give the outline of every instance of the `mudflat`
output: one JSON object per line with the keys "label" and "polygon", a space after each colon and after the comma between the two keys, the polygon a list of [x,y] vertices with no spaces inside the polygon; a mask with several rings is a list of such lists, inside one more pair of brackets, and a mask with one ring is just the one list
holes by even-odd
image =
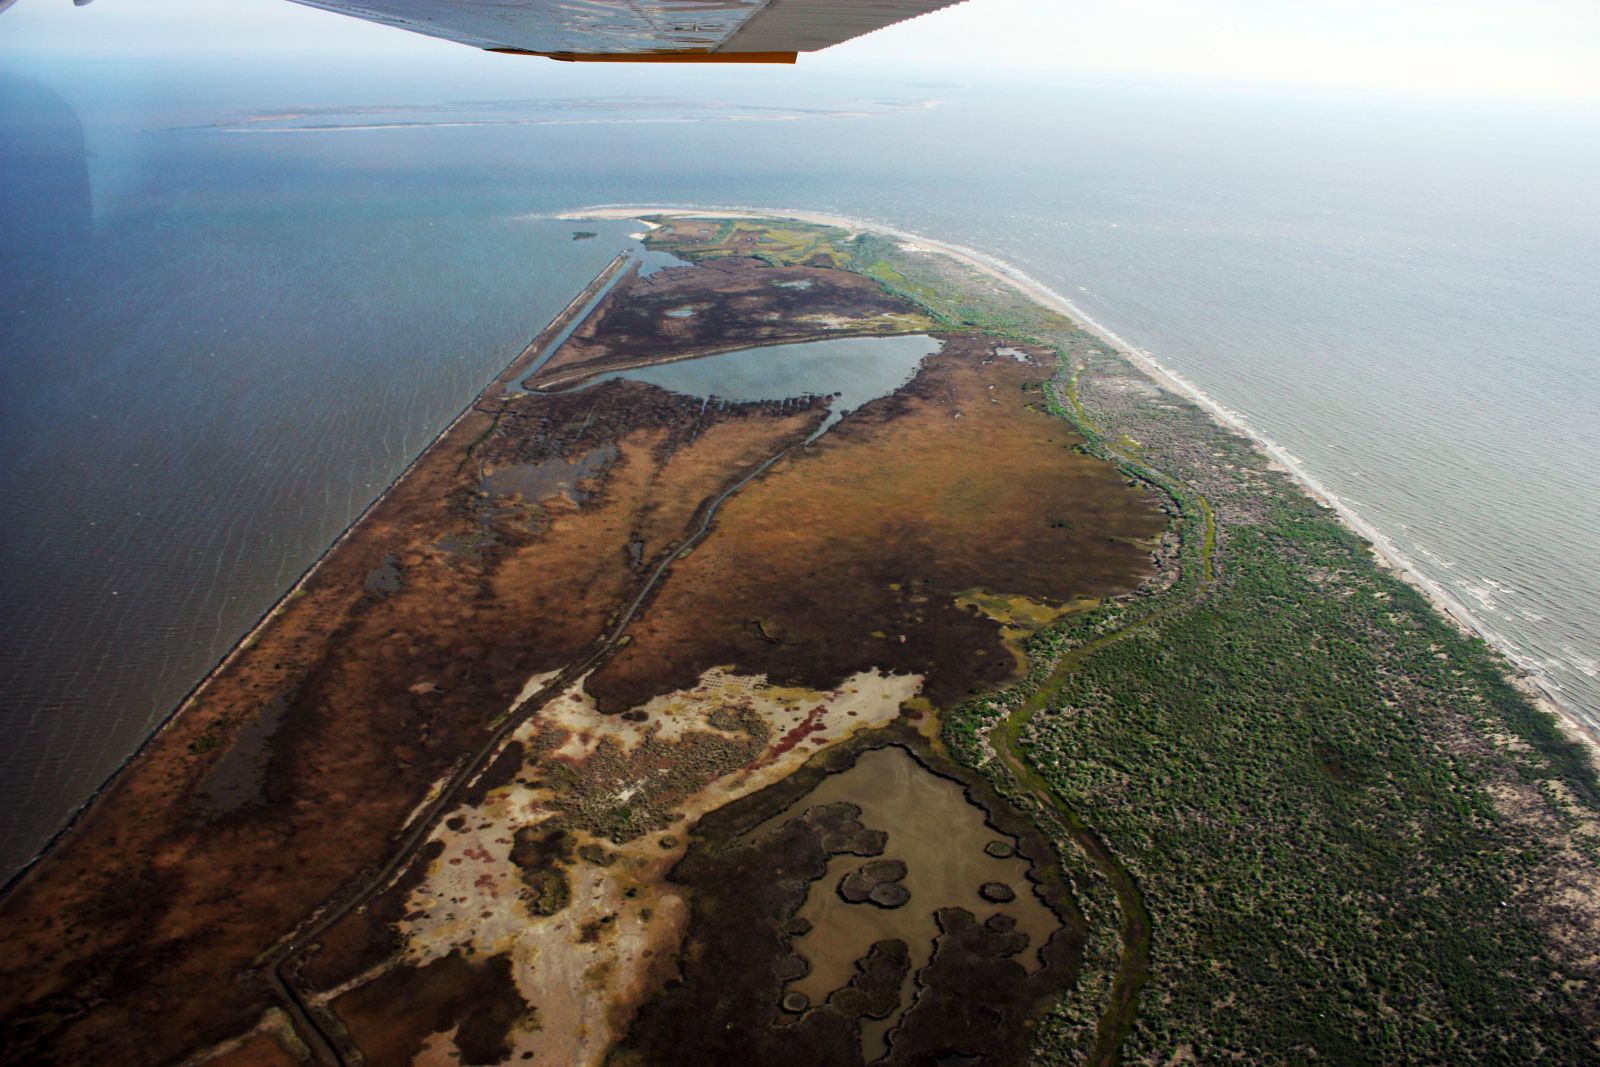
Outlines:
{"label": "mudflat", "polygon": [[645,276],[635,266],[612,288],[594,314],[585,321],[527,384],[542,389],[560,388],[606,372],[758,345],[808,340],[828,336],[875,336],[918,332],[934,325],[920,310],[891,295],[872,279],[830,266],[775,266],[756,258],[727,256],[707,260],[702,266],[666,268]]}
{"label": "mudflat", "polygon": [[[795,1055],[918,1055],[942,1048],[957,988],[971,1011],[991,1010],[995,1054],[1016,1055],[1032,1017],[1071,980],[1075,924],[1068,896],[1021,883],[1058,878],[1050,844],[1035,838],[1003,892],[901,904],[928,910],[918,945],[889,937],[867,947],[849,981],[797,1005],[774,975],[700,972],[686,962],[719,896],[703,875],[738,852],[738,836],[859,755],[894,740],[928,772],[959,784],[1012,848],[1029,829],[1000,796],[944,757],[937,738],[940,711],[1019,677],[1018,640],[1054,619],[1131,591],[1169,565],[1168,502],[1094,454],[1043,402],[1054,354],[941,323],[882,281],[848,269],[843,233],[730,220],[710,228],[666,225],[657,243],[699,262],[619,281],[524,392],[496,386],[447,431],[100,796],[78,824],[0,903],[9,951],[0,968],[7,1062],[294,1062],[300,1060],[585,1063],[657,1045],[661,997],[715,997],[722,982],[768,991],[748,1019],[751,1042],[780,1038]],[[718,404],[631,380],[588,382],[604,371],[776,342],[927,331],[943,343],[902,387],[851,412],[814,441],[831,399],[807,395]],[[799,909],[836,855],[873,853],[898,831],[846,806],[794,825],[775,853],[821,869],[778,886],[783,908],[723,932],[777,947],[748,966],[785,965]],[[1021,963],[1051,925],[1061,928],[1050,967]],[[1018,924],[1019,909],[1042,899],[1058,920]]]}

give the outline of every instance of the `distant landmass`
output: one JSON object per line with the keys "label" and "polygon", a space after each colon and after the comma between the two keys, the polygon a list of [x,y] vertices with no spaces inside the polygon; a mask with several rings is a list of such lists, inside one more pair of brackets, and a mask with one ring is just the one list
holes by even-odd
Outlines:
{"label": "distant landmass", "polygon": [[204,125],[177,129],[237,133],[295,133],[487,126],[560,126],[608,124],[796,121],[806,119],[856,119],[918,111],[938,106],[936,99],[852,101],[848,106],[814,107],[757,104],[731,100],[678,100],[631,96],[624,98],[562,98],[523,100],[476,101],[431,105],[396,104],[248,112],[225,117]]}

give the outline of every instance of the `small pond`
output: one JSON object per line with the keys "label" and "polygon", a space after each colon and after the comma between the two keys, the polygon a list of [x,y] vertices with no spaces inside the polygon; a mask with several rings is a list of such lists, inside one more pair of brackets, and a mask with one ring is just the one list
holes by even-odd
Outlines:
{"label": "small pond", "polygon": [[929,962],[939,930],[933,913],[944,907],[963,907],[982,921],[999,911],[1016,919],[1016,929],[1029,936],[1029,947],[1018,959],[1031,973],[1043,965],[1038,952],[1062,923],[1038,896],[1027,876],[1031,863],[1015,853],[1017,840],[988,826],[986,811],[968,798],[960,783],[933,773],[902,747],[893,745],[863,753],[850,769],[828,776],[794,805],[746,833],[744,840],[752,839],[818,805],[847,801],[861,809],[860,823],[888,835],[881,859],[904,863],[904,878],[896,880],[909,894],[902,905],[886,907],[864,900],[852,904],[845,879],[872,862],[851,854],[833,857],[823,878],[813,884],[797,915],[811,924],[791,945],[810,964],[810,973],[787,984],[785,994],[800,993],[812,1004],[820,1004],[851,980],[855,963],[878,940],[897,938],[909,945],[912,967],[902,987],[900,1009],[883,1021],[863,1019],[864,1052],[869,1063],[887,1051],[886,1036],[912,1001],[915,973]]}
{"label": "small pond", "polygon": [[812,438],[828,430],[846,414],[879,397],[892,393],[914,377],[924,358],[940,351],[943,342],[924,334],[881,337],[858,337],[759,347],[618,372],[600,379],[622,378],[653,384],[677,393],[738,403],[808,396],[833,397],[828,418]]}

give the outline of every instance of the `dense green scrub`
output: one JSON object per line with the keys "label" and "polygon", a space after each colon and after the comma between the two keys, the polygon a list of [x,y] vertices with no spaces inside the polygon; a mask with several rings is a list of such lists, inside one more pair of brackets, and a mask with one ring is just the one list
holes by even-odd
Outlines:
{"label": "dense green scrub", "polygon": [[[1061,388],[1042,401],[1090,437],[1090,447],[1167,491],[1180,518],[1180,576],[1170,587],[1078,616],[1032,640],[1033,675],[1012,690],[949,715],[945,738],[953,752],[998,777],[1019,778],[990,756],[1009,730],[1066,819],[1089,827],[1133,879],[1150,920],[1147,973],[1137,976],[1137,1004],[1094,1038],[1087,1015],[1119,1012],[1109,979],[1087,981],[1076,1004],[1063,1005],[1039,1031],[1037,1058],[1069,1061],[1110,1049],[1127,1062],[1240,1059],[1244,1062],[1580,1062],[1600,1060],[1581,1019],[1595,996],[1581,973],[1552,954],[1542,914],[1520,893],[1569,842],[1501,813],[1489,792],[1499,780],[1554,784],[1552,807],[1567,825],[1593,814],[1600,793],[1588,758],[1505,680],[1505,664],[1480,641],[1460,636],[1415,590],[1379,568],[1368,546],[1240,439],[1186,403],[1154,391],[1102,343],[1019,298],[969,292],[938,307],[948,319],[1051,345],[1063,355]],[[902,290],[920,295],[956,289],[954,271],[918,280],[916,259],[887,255]],[[1085,862],[1074,873],[1081,892],[1109,907],[1104,868]],[[1218,515],[1214,552],[1202,510]]]}
{"label": "dense green scrub", "polygon": [[1068,619],[1030,639],[1031,673],[1012,688],[947,712],[943,738],[953,756],[977,768],[1067,847],[1067,871],[1092,930],[1079,987],[1038,1026],[1032,1051],[1039,1062],[1600,1063],[1595,912],[1563,904],[1560,890],[1594,876],[1600,791],[1590,758],[1506,680],[1507,664],[1481,641],[1460,635],[1421,595],[1379,566],[1367,545],[1268,463],[1252,444],[1151,383],[1071,320],[944,258],[909,254],[880,236],[836,237],[840,260],[914,301],[947,326],[1048,345],[1061,355],[1060,375],[1035,402],[1076,424],[1092,450],[1168,496],[1178,539],[1162,583]]}
{"label": "dense green scrub", "polygon": [[1201,604],[1086,659],[1066,680],[1024,744],[1051,786],[1109,841],[1138,880],[1153,921],[1152,983],[1144,992],[1130,1051],[1170,1050],[1189,1043],[1202,1052],[1242,1051],[1252,1058],[1321,1055],[1341,1062],[1472,1057],[1482,1063],[1503,1046],[1507,1063],[1532,1061],[1547,1043],[1575,1056],[1584,1037],[1563,1010],[1558,989],[1540,1003],[1549,975],[1538,930],[1522,911],[1505,907],[1516,875],[1538,855],[1537,843],[1509,839],[1470,765],[1453,755],[1425,719],[1431,701],[1466,686],[1432,650],[1441,636],[1376,597],[1382,584],[1374,579],[1309,580],[1307,570],[1357,565],[1362,549],[1322,523],[1287,517],[1264,530],[1237,531],[1230,541],[1225,576]]}

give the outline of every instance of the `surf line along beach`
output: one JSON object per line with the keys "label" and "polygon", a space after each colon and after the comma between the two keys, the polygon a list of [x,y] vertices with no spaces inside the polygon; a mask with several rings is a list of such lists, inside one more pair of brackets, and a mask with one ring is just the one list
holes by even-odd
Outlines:
{"label": "surf line along beach", "polygon": [[[907,251],[944,255],[1018,291],[1043,306],[1071,317],[1075,323],[1105,342],[1159,386],[1190,401],[1224,427],[1251,440],[1277,467],[1294,478],[1310,497],[1334,512],[1342,523],[1370,544],[1378,561],[1424,595],[1440,613],[1463,633],[1481,638],[1510,658],[1509,650],[1462,603],[1400,551],[1392,540],[1312,475],[1292,453],[1184,377],[1085,312],[1071,300],[1012,265],[976,249],[931,238],[879,222],[840,215],[792,209],[741,206],[664,205],[654,206],[605,204],[585,207],[547,217],[570,221],[589,219],[628,220],[646,216],[781,219],[880,235],[900,242]],[[1566,704],[1543,680],[1531,673],[1519,670],[1511,679],[1535,705],[1554,715],[1570,735],[1586,744],[1593,759],[1600,760],[1600,725]]]}

